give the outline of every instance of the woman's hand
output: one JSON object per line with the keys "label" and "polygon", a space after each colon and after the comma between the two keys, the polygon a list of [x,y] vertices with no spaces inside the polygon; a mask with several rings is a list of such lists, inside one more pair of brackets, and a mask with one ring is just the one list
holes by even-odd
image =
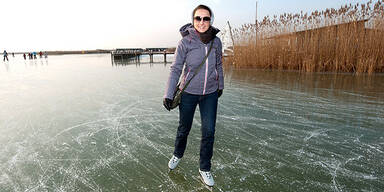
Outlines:
{"label": "woman's hand", "polygon": [[222,95],[223,91],[222,89],[220,90],[218,90],[218,98]]}
{"label": "woman's hand", "polygon": [[166,98],[164,98],[163,101],[163,105],[169,112],[171,109],[171,108],[173,100]]}

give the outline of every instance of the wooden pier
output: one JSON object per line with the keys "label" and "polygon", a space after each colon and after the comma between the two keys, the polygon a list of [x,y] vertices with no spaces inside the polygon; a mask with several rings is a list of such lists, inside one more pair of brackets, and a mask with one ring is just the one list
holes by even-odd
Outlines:
{"label": "wooden pier", "polygon": [[140,56],[145,55],[149,55],[150,64],[151,63],[153,63],[153,56],[156,55],[163,55],[164,57],[164,61],[166,64],[167,60],[166,58],[167,54],[174,54],[175,51],[171,49],[167,48],[143,48],[145,49],[139,48],[126,48],[124,49],[117,49],[112,51],[111,54],[112,59],[122,61],[126,60],[131,61],[140,62]]}

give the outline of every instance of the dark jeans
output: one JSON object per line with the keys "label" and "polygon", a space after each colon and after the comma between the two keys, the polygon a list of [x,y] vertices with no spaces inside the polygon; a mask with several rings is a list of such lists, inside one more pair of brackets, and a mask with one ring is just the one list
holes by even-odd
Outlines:
{"label": "dark jeans", "polygon": [[213,149],[215,129],[216,118],[218,101],[218,93],[216,92],[206,95],[194,95],[183,92],[181,99],[179,107],[179,125],[176,137],[174,155],[179,158],[183,157],[187,142],[187,138],[191,129],[193,119],[195,111],[197,105],[199,105],[200,112],[201,118],[201,132],[202,134],[200,148],[200,169],[203,171],[210,171],[211,167],[211,160],[213,153]]}

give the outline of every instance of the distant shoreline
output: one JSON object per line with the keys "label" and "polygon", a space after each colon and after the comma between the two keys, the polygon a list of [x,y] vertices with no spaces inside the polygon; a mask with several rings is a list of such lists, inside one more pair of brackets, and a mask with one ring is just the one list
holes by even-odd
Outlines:
{"label": "distant shoreline", "polygon": [[[49,55],[56,55],[73,54],[93,54],[106,53],[110,53],[114,50],[102,49],[98,49],[94,50],[81,50],[63,51],[42,51],[43,53],[47,53]],[[27,54],[32,52],[13,52],[16,54]],[[40,52],[36,52],[37,54]]]}
{"label": "distant shoreline", "polygon": [[[110,52],[117,50],[115,49],[97,49],[93,50],[78,50],[60,51],[42,51],[43,53],[47,53],[47,55],[57,55],[74,54],[99,54],[112,53]],[[10,54],[14,53],[15,54],[27,54],[32,52],[7,52]],[[174,47],[165,48],[170,51],[175,51],[176,48]],[[40,52],[38,51],[34,51],[38,54]]]}

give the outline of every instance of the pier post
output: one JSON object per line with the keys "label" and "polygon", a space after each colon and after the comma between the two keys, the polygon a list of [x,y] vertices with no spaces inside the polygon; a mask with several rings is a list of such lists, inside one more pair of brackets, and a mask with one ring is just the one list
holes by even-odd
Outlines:
{"label": "pier post", "polygon": [[150,63],[154,63],[154,55],[159,54],[159,55],[163,54],[164,58],[164,63],[167,63],[167,54],[174,54],[174,51],[168,51],[164,48],[155,48],[139,49],[135,49],[131,48],[133,49],[116,49],[115,51],[111,52],[111,56],[112,60],[117,60],[119,59],[123,61],[126,60],[140,63],[140,56],[143,55],[148,55],[149,57],[149,61]]}
{"label": "pier post", "polygon": [[151,49],[149,54],[150,56],[150,63],[153,63],[153,53]]}

